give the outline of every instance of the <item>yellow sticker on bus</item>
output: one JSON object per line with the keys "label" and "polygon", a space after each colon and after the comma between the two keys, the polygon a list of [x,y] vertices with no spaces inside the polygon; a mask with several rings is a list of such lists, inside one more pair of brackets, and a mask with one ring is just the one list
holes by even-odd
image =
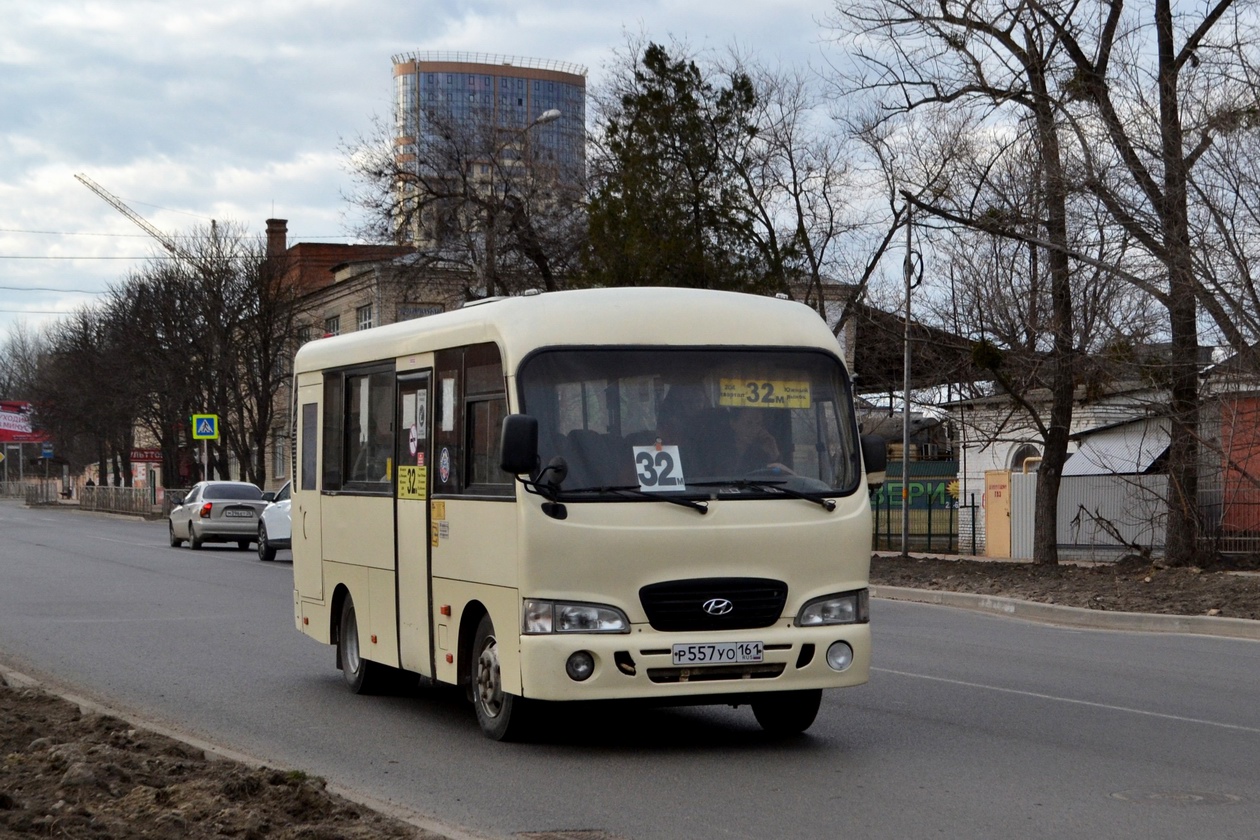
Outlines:
{"label": "yellow sticker on bus", "polygon": [[399,476],[398,489],[398,499],[422,500],[427,498],[426,488],[427,484],[427,466],[420,466],[400,465],[398,469]]}
{"label": "yellow sticker on bus", "polygon": [[720,383],[719,405],[729,407],[772,408],[790,409],[797,408],[810,408],[812,402],[809,381],[721,378]]}

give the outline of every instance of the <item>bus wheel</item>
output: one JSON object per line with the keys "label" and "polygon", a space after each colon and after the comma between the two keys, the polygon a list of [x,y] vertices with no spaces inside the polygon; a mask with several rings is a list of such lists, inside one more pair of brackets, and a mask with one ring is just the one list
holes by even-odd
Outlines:
{"label": "bus wheel", "polygon": [[346,683],[352,692],[359,694],[373,694],[381,690],[386,679],[387,666],[364,659],[361,655],[356,613],[352,597],[347,594],[342,606],[338,639],[338,657]]}
{"label": "bus wheel", "polygon": [[796,734],[806,731],[812,724],[819,710],[822,693],[821,689],[771,693],[751,702],[752,710],[757,721],[765,731],[779,735]]}
{"label": "bus wheel", "polygon": [[476,632],[471,658],[470,680],[477,719],[484,734],[494,740],[514,740],[520,736],[524,727],[525,700],[503,691],[497,642],[492,621],[486,614],[481,619]]}

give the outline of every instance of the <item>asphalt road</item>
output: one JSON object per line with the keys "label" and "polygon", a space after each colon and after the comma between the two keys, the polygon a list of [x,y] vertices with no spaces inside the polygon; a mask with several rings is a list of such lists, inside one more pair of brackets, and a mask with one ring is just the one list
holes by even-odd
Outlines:
{"label": "asphalt road", "polygon": [[258,562],[256,554],[214,545],[197,552],[167,547],[165,524],[2,503],[0,507],[0,655],[8,664],[172,728],[283,767],[303,770],[450,825],[452,836],[510,837],[528,832],[589,831],[592,838],[964,837],[1256,838],[1260,824],[1260,642],[1202,637],[1063,629],[941,607],[886,601],[873,603],[875,669],[869,686],[826,694],[818,722],[805,736],[778,740],[762,734],[748,709],[565,709],[544,741],[522,745],[498,744],[481,737],[469,706],[452,690],[430,688],[406,695],[372,698],[350,696],[334,666],[334,652],[303,637],[292,627],[291,564]]}

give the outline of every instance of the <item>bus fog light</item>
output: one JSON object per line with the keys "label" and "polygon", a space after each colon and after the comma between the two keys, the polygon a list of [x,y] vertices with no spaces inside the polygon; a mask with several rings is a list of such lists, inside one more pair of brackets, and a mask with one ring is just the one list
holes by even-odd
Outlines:
{"label": "bus fog light", "polygon": [[853,651],[850,645],[842,641],[838,641],[831,644],[827,651],[826,659],[829,666],[834,670],[839,672],[845,670],[852,665],[854,657]]}
{"label": "bus fog light", "polygon": [[594,660],[592,654],[586,651],[579,651],[570,655],[566,663],[566,672],[571,679],[578,682],[584,681],[592,675],[594,670]]}

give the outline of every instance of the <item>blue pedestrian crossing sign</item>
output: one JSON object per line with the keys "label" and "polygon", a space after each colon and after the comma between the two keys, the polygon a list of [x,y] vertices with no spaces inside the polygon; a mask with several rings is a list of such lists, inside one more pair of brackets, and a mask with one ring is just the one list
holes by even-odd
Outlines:
{"label": "blue pedestrian crossing sign", "polygon": [[192,436],[194,440],[219,440],[219,419],[217,415],[209,414],[193,414],[192,419]]}

